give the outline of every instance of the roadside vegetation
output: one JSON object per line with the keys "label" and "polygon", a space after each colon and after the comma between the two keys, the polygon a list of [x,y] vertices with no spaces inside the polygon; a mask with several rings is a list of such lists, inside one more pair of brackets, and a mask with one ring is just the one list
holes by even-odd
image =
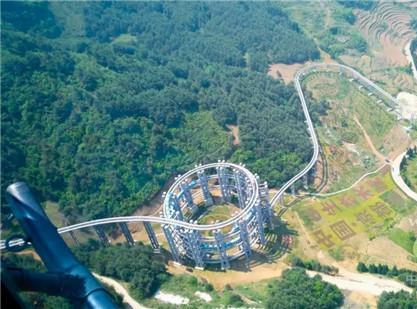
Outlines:
{"label": "roadside vegetation", "polygon": [[371,264],[367,265],[360,261],[357,265],[357,270],[362,273],[369,273],[382,275],[387,277],[396,279],[402,282],[406,285],[413,288],[417,288],[417,272],[415,271],[403,268],[398,269],[396,266],[390,267],[384,264]]}
{"label": "roadside vegetation", "polygon": [[411,149],[408,149],[407,153],[400,165],[400,169],[401,175],[404,181],[410,188],[412,190],[417,193],[417,147],[415,147]]}
{"label": "roadside vegetation", "polygon": [[324,265],[320,263],[316,260],[303,260],[300,258],[296,256],[290,256],[290,265],[294,267],[304,268],[305,269],[319,272],[331,275],[336,275],[338,272],[338,268],[334,267],[335,266]]}
{"label": "roadside vegetation", "polygon": [[403,291],[398,292],[384,292],[379,298],[377,306],[378,309],[408,309],[417,308],[417,297],[416,292],[410,293]]}

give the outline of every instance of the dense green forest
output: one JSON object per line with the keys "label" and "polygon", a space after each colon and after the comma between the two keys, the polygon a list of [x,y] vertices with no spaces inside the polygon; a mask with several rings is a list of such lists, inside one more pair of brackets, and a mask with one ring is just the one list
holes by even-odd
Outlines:
{"label": "dense green forest", "polygon": [[[1,190],[16,180],[26,181],[36,192],[40,200],[56,200],[70,221],[108,216],[129,214],[160,190],[170,177],[196,164],[222,159],[245,163],[273,186],[283,183],[307,161],[312,151],[294,88],[266,76],[267,64],[275,62],[291,63],[319,58],[318,49],[275,3],[230,3],[88,2],[66,3],[26,2],[1,2],[2,109]],[[226,124],[239,125],[241,143],[234,146]],[[8,207],[2,207],[3,214]]]}
{"label": "dense green forest", "polygon": [[101,247],[97,241],[90,240],[88,243],[81,245],[74,249],[74,253],[78,257],[80,261],[90,269],[102,275],[129,283],[129,293],[137,299],[141,299],[153,295],[157,290],[162,282],[168,278],[164,261],[158,261],[153,253],[153,249],[149,246],[138,242],[133,248],[126,244],[106,247]]}

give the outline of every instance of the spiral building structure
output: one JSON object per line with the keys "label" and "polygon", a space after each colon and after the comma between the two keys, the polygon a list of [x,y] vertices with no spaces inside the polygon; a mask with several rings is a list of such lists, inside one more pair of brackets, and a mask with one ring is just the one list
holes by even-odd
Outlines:
{"label": "spiral building structure", "polygon": [[[241,256],[250,256],[252,246],[256,243],[265,244],[265,227],[272,227],[272,211],[266,182],[260,183],[259,178],[241,165],[223,162],[210,164],[197,166],[185,175],[179,176],[166,194],[163,206],[163,217],[178,221],[191,223],[194,227],[184,227],[177,225],[163,224],[162,228],[168,242],[174,261],[180,263],[185,260],[192,260],[197,268],[203,268],[208,264],[219,263],[222,268],[229,268],[230,261]],[[228,218],[203,224],[199,223],[217,205],[228,208],[233,214]]]}

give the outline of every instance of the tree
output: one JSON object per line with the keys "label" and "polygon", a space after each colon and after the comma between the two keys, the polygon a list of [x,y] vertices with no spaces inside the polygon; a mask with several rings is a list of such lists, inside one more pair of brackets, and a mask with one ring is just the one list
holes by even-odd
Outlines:
{"label": "tree", "polygon": [[378,309],[410,309],[417,308],[417,296],[415,290],[413,293],[409,293],[402,290],[403,291],[397,292],[383,292],[379,298],[377,305]]}
{"label": "tree", "polygon": [[343,302],[343,295],[337,287],[331,284],[322,281],[321,277],[317,275],[311,278],[306,273],[303,269],[288,269],[284,271],[280,279],[269,284],[268,289],[268,295],[266,301],[266,308],[274,309],[287,308],[285,309],[300,308],[338,308],[342,306]]}
{"label": "tree", "polygon": [[378,269],[376,265],[372,264],[371,263],[368,267],[370,273],[378,273]]}
{"label": "tree", "polygon": [[100,274],[105,276],[109,276],[119,280],[127,282],[132,293],[139,299],[147,297],[155,293],[159,286],[167,277],[165,264],[161,261],[154,259],[153,252],[150,246],[138,243],[133,247],[126,245],[119,245],[101,248],[97,241],[90,240],[89,242],[76,248],[75,252],[78,258],[84,263]]}
{"label": "tree", "polygon": [[357,265],[357,270],[360,272],[368,272],[368,268],[367,267],[363,262],[359,262]]}

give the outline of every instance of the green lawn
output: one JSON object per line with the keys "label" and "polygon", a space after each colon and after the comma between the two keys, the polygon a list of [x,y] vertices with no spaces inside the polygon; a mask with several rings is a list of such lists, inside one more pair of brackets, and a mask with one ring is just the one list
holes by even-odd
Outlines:
{"label": "green lawn", "polygon": [[391,230],[390,231],[388,238],[398,245],[403,248],[410,253],[413,254],[413,247],[416,240],[416,237],[414,233],[410,232],[406,232],[400,229],[396,228],[395,228]]}
{"label": "green lawn", "polygon": [[[178,275],[172,276],[165,282],[161,285],[160,289],[162,292],[174,294],[189,299],[189,304],[183,307],[190,308],[220,308],[241,307],[245,304],[241,299],[237,290],[225,289],[222,291],[218,291],[214,290],[211,284],[202,281],[191,275],[182,274],[184,275]],[[149,298],[144,301],[142,301],[144,305],[150,308],[176,308],[176,306],[160,302],[153,298]],[[211,302],[206,302],[194,294],[198,291],[209,294],[212,298]]]}

